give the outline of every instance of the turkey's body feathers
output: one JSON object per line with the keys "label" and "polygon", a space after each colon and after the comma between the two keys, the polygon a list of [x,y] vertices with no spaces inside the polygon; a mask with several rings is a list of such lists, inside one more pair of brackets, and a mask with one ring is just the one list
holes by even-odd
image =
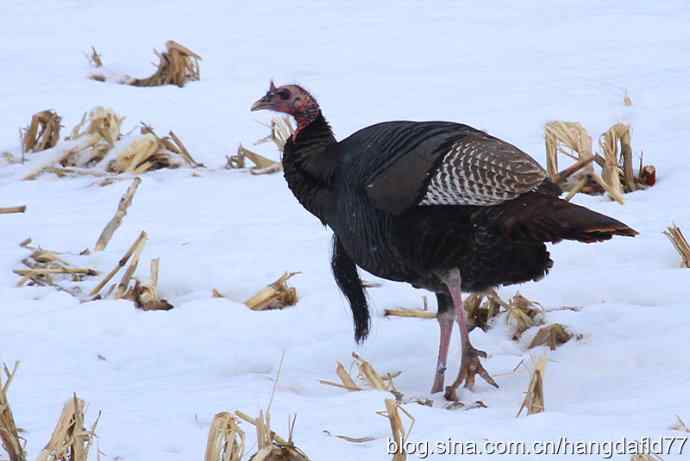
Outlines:
{"label": "turkey's body feathers", "polygon": [[358,340],[367,335],[369,317],[355,265],[383,278],[403,282],[446,295],[447,289],[439,275],[453,268],[461,270],[463,291],[479,291],[491,287],[541,279],[553,265],[544,243],[569,239],[587,242],[607,240],[614,235],[636,235],[635,231],[619,221],[559,199],[560,189],[549,181],[539,163],[514,146],[468,126],[449,122],[390,122],[374,125],[359,131],[337,143],[326,121],[320,116],[286,144],[283,159],[286,178],[292,191],[308,210],[331,228],[335,234],[333,268],[336,280],[352,306]]}

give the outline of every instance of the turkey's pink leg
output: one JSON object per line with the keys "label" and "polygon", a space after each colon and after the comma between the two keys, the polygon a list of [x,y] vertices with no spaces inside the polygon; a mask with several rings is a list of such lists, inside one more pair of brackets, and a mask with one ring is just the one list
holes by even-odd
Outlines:
{"label": "turkey's pink leg", "polygon": [[475,375],[478,374],[486,381],[493,386],[498,387],[496,383],[481,364],[479,357],[486,358],[486,353],[475,349],[470,342],[465,310],[463,304],[461,293],[461,278],[459,270],[453,268],[445,276],[443,280],[449,290],[452,299],[457,321],[460,327],[461,333],[462,358],[458,376],[454,383],[446,388],[445,395],[446,399],[455,401],[459,400],[457,394],[457,389],[465,380],[465,387],[468,388],[473,386],[475,379]]}
{"label": "turkey's pink leg", "polygon": [[439,325],[440,331],[439,348],[435,376],[431,391],[431,393],[441,392],[444,386],[445,374],[450,341],[455,320],[454,319],[454,315],[450,312],[443,312],[437,319]]}

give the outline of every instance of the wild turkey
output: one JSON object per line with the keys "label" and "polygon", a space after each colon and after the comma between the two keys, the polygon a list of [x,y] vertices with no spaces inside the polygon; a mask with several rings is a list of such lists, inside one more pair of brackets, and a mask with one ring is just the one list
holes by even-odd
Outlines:
{"label": "wild turkey", "polygon": [[462,336],[462,358],[458,378],[446,391],[446,397],[455,399],[457,387],[465,380],[466,387],[473,385],[476,373],[496,387],[496,383],[481,365],[479,358],[487,355],[470,344],[461,293],[480,291],[491,287],[542,279],[553,265],[544,243],[566,239],[590,243],[607,240],[614,235],[635,236],[637,232],[621,222],[558,198],[561,190],[548,179],[545,171],[536,161],[513,145],[466,125],[439,121],[424,122],[394,121],[369,126],[337,142],[315,99],[299,85],[276,86],[271,82],[269,91],[251,107],[252,111],[267,109],[293,115],[298,127],[283,149],[284,174],[290,189],[303,206],[334,231],[332,267],[336,282],[349,301],[353,313],[356,341],[363,341],[369,332],[370,316],[365,293],[356,267],[386,279],[407,283],[436,292],[440,333],[439,351],[432,392],[442,391],[448,351],[454,320],[458,322]]}

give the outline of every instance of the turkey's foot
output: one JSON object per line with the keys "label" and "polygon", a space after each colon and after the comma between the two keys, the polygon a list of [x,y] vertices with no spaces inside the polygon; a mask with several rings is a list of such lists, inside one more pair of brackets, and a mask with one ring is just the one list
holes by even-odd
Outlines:
{"label": "turkey's foot", "polygon": [[458,376],[454,383],[446,388],[444,396],[448,401],[460,401],[456,389],[465,381],[464,388],[472,388],[475,382],[476,375],[480,376],[488,383],[497,388],[499,387],[495,381],[484,368],[480,362],[480,358],[487,358],[486,352],[478,350],[468,344],[463,350],[460,368]]}

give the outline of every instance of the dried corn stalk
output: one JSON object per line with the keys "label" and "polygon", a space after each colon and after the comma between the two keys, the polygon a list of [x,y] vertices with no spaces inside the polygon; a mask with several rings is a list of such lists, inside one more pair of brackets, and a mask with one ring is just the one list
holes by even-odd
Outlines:
{"label": "dried corn stalk", "polygon": [[[398,372],[389,372],[383,375],[379,374],[375,369],[371,363],[353,351],[352,356],[358,371],[358,378],[372,388],[378,390],[390,391],[395,394],[398,393],[393,380],[402,373]],[[324,380],[320,380],[320,383],[345,389],[351,391],[359,391],[363,390],[362,386],[357,384],[350,374],[340,362],[336,362],[336,373],[341,383]]]}
{"label": "dried corn stalk", "polygon": [[115,159],[109,162],[107,170],[114,173],[130,173],[139,174],[163,168],[179,168],[185,163],[191,167],[203,167],[204,165],[195,161],[181,140],[174,132],[170,131],[168,136],[162,137],[158,136],[151,126],[142,123],[141,136],[136,137],[118,153]]}
{"label": "dried corn stalk", "polygon": [[352,378],[349,373],[340,362],[337,362],[336,367],[336,373],[345,387],[350,390],[361,390],[361,388],[356,384]]}
{"label": "dried corn stalk", "polygon": [[[125,254],[118,262],[118,263],[90,293],[89,296],[96,297],[105,286],[127,263],[136,252],[137,256],[142,250],[145,243],[148,237],[146,232],[142,231],[138,237]],[[127,282],[130,281],[128,277]]]}
{"label": "dried corn stalk", "polygon": [[166,51],[163,52],[153,51],[159,58],[159,62],[158,67],[155,73],[149,77],[144,79],[131,79],[128,84],[134,86],[146,87],[168,85],[174,85],[182,87],[189,81],[196,81],[200,80],[199,62],[202,58],[197,54],[180,44],[172,40],[166,41]]}
{"label": "dried corn stalk", "polygon": [[537,302],[530,300],[519,293],[517,293],[506,303],[496,296],[495,299],[505,308],[507,313],[506,318],[506,322],[513,325],[514,329],[513,339],[516,340],[528,329],[536,325],[542,324],[544,320],[543,311],[543,307]]}
{"label": "dried corn stalk", "polygon": [[[9,456],[9,461],[26,461],[26,455],[24,448],[23,440],[19,435],[19,430],[16,425],[7,395],[8,390],[11,383],[18,368],[19,362],[16,362],[11,372],[7,366],[3,364],[3,369],[0,373],[0,441],[3,447]],[[5,379],[2,378],[2,371],[5,375]]]}
{"label": "dried corn stalk", "polygon": [[[577,160],[593,157],[592,146],[592,140],[585,128],[579,123],[575,122],[553,121],[545,124],[545,140],[547,156],[547,171],[550,177],[554,178],[558,173],[558,153],[563,154]],[[584,170],[586,174],[593,172],[593,168],[591,165]]]}
{"label": "dried corn stalk", "polygon": [[152,127],[142,122],[142,126],[141,130],[142,134],[151,134],[157,138],[159,145],[157,152],[158,155],[170,155],[175,154],[180,156],[185,162],[189,166],[194,168],[199,167],[204,167],[204,164],[198,162],[194,159],[185,145],[182,141],[173,131],[169,131],[168,136],[161,137],[156,134]]}
{"label": "dried corn stalk", "polygon": [[680,228],[674,224],[674,225],[668,227],[664,233],[669,239],[681,257],[681,267],[690,268],[690,245],[683,234]]}
{"label": "dried corn stalk", "polygon": [[[593,155],[592,144],[592,139],[588,134],[586,130],[580,123],[574,122],[553,121],[545,124],[545,140],[547,155],[547,171],[552,180],[557,183],[562,181],[564,176],[568,176],[579,170],[570,183],[560,185],[565,190],[571,190],[570,199],[576,192],[595,193],[605,191],[613,198],[622,204],[623,200],[621,192],[611,186],[595,172],[591,160],[596,160],[602,167],[606,167],[606,161],[598,155]],[[560,173],[558,171],[558,157],[559,153],[576,160],[576,164]]]}
{"label": "dried corn stalk", "polygon": [[158,291],[159,259],[157,258],[151,261],[151,273],[149,283],[142,283],[138,280],[135,280],[135,284],[123,297],[127,299],[132,299],[135,303],[136,307],[143,310],[169,310],[175,307],[166,300],[159,297]]}
{"label": "dried corn stalk", "polygon": [[86,144],[106,143],[111,147],[121,137],[121,128],[124,117],[120,116],[111,109],[100,106],[96,106],[88,114],[84,114],[81,121],[72,130],[68,140],[86,139],[92,141]]}
{"label": "dried corn stalk", "polygon": [[[599,137],[599,143],[604,155],[606,166],[603,173],[603,178],[609,185],[614,190],[622,195],[623,191],[620,181],[621,174],[619,168],[619,163],[623,163],[623,178],[625,186],[625,192],[632,192],[637,189],[635,178],[633,172],[633,156],[631,144],[630,127],[622,123],[617,123]],[[619,159],[619,145],[620,147],[620,162]]]}
{"label": "dried corn stalk", "polygon": [[383,377],[379,375],[370,362],[366,360],[353,351],[352,356],[359,370],[359,375],[365,379],[370,384],[372,388],[379,390],[389,390],[392,382],[386,383]]}
{"label": "dried corn stalk", "polygon": [[239,426],[237,419],[230,412],[220,412],[215,415],[210,427],[204,461],[240,461],[244,453],[245,445],[245,433]]}
{"label": "dried corn stalk", "polygon": [[323,384],[342,388],[351,391],[360,391],[363,389],[357,385],[349,373],[345,368],[340,362],[336,362],[336,373],[341,381],[341,384],[330,381],[324,380],[319,380],[320,383]]}
{"label": "dried corn stalk", "polygon": [[[129,299],[134,299],[134,296],[130,292],[129,284],[137,268],[142,252],[147,240],[147,235],[143,231],[131,255],[131,260],[115,290],[115,299],[120,299],[124,298]],[[140,238],[143,234],[144,238]]]}
{"label": "dried corn stalk", "polygon": [[526,395],[520,408],[516,416],[520,416],[523,409],[527,409],[528,415],[544,412],[544,393],[543,376],[547,360],[547,356],[542,356],[536,362],[528,388]]}
{"label": "dried corn stalk", "polygon": [[530,349],[542,345],[546,345],[553,351],[559,346],[566,343],[572,338],[573,334],[566,329],[563,325],[557,323],[542,327],[534,337],[528,347]]}
{"label": "dried corn stalk", "polygon": [[294,444],[293,439],[296,417],[291,418],[289,422],[289,437],[287,441],[270,429],[270,410],[264,414],[263,410],[256,419],[249,416],[239,411],[234,412],[239,418],[255,426],[257,433],[257,443],[258,447],[257,452],[250,457],[250,461],[309,461],[309,459],[303,451]]}
{"label": "dried corn stalk", "polygon": [[46,250],[39,248],[31,247],[27,244],[25,247],[33,252],[21,261],[27,269],[15,269],[13,272],[21,277],[17,285],[19,287],[27,284],[42,286],[49,286],[77,297],[81,291],[79,287],[75,286],[68,288],[63,287],[60,282],[66,280],[74,282],[78,282],[83,281],[86,277],[90,277],[98,275],[97,271],[91,268],[73,267],[70,263],[66,261],[56,252]]}
{"label": "dried corn stalk", "polygon": [[59,420],[48,443],[38,456],[37,461],[87,461],[90,447],[92,440],[95,436],[95,431],[100,415],[98,416],[90,429],[85,428],[84,420],[85,402],[77,398],[76,394],[66,402]]}
{"label": "dried corn stalk", "polygon": [[[132,173],[136,174],[143,173],[151,169],[154,165],[152,158],[158,149],[159,145],[157,139],[151,134],[146,134],[133,139],[123,148],[119,152],[116,158],[108,163],[107,167],[107,171],[117,174],[124,173]],[[171,166],[166,163],[165,167]]]}
{"label": "dried corn stalk", "polygon": [[[387,417],[391,426],[392,436],[391,438],[394,443],[393,461],[407,461],[407,454],[405,450],[405,445],[415,423],[415,418],[408,412],[394,399],[385,399],[384,403],[386,408],[385,412],[377,412],[377,414]],[[403,426],[399,410],[403,412],[411,421],[410,426],[406,432]]]}
{"label": "dried corn stalk", "polygon": [[78,145],[69,148],[61,152],[56,156],[50,160],[23,177],[24,180],[33,180],[45,173],[56,169],[56,165],[65,165],[70,163],[70,161],[82,151],[87,149],[92,146],[86,145]]}
{"label": "dried corn stalk", "polygon": [[[124,118],[119,116],[110,109],[100,107],[96,107],[82,118],[81,122],[74,128],[68,138],[73,144],[36,170],[27,175],[24,179],[33,179],[46,172],[53,173],[61,177],[68,175],[86,175],[103,176],[108,173],[119,174],[124,173],[139,174],[163,168],[177,168],[186,164],[192,167],[203,167],[203,164],[196,162],[180,138],[172,130],[166,137],[159,137],[150,126],[143,124],[140,136],[122,138],[121,128]],[[89,169],[102,165],[100,171]]]}
{"label": "dried corn stalk", "polygon": [[93,276],[99,274],[96,270],[88,268],[57,267],[53,268],[41,268],[19,269],[15,269],[14,272],[18,275],[24,276],[30,274],[65,274],[88,275]]}
{"label": "dried corn stalk", "polygon": [[6,214],[23,213],[26,211],[26,207],[27,206],[23,205],[22,206],[8,207],[0,207],[0,214]]}
{"label": "dried corn stalk", "polygon": [[[257,175],[265,174],[269,174],[282,171],[282,163],[274,161],[244,147],[240,144],[236,154],[231,156],[226,156],[226,169],[236,169],[245,168],[247,159],[251,160],[255,166],[250,169],[250,173]],[[256,145],[271,141],[277,146],[279,152],[282,154],[284,145],[294,132],[293,128],[288,117],[276,117],[272,119],[270,126],[271,133],[267,136],[254,143]]]}
{"label": "dried corn stalk", "polygon": [[[571,176],[586,168],[589,168],[591,164],[595,159],[596,157],[592,156],[594,157],[582,158],[578,160],[574,163],[554,176],[551,177],[551,179],[555,184],[560,186],[565,183]],[[587,179],[587,175],[580,173],[576,178],[577,183],[583,179]]]}
{"label": "dried corn stalk", "polygon": [[475,293],[468,295],[463,304],[466,312],[469,325],[473,327],[478,327],[485,331],[488,330],[491,320],[499,314],[502,304],[500,298],[494,288],[482,293]]}
{"label": "dried corn stalk", "polygon": [[240,168],[244,168],[246,164],[246,159],[251,160],[255,166],[250,169],[250,173],[257,175],[265,174],[269,174],[282,171],[282,163],[274,161],[250,150],[244,147],[240,143],[236,154],[227,158],[226,168],[231,169]]}
{"label": "dried corn stalk", "polygon": [[396,308],[385,308],[384,311],[384,317],[397,317],[412,318],[433,319],[437,317],[436,313],[432,311],[418,309]]}
{"label": "dried corn stalk", "polygon": [[257,145],[271,141],[275,144],[281,154],[283,152],[285,144],[295,131],[290,121],[290,117],[284,116],[282,117],[274,117],[271,121],[270,127],[271,133],[265,137],[255,142],[254,145]]}
{"label": "dried corn stalk", "polygon": [[[189,81],[200,81],[199,61],[203,58],[184,46],[172,40],[165,42],[166,49],[163,53],[154,49],[154,53],[158,56],[159,60],[158,66],[156,70],[150,77],[142,79],[135,78],[125,75],[115,79],[117,83],[141,87],[147,87],[169,85],[174,85],[182,87]],[[88,78],[98,81],[106,81],[110,79],[103,73],[91,73]],[[94,67],[102,67],[102,63],[98,54],[92,49],[101,64]],[[96,62],[92,53],[91,61]]]}
{"label": "dried corn stalk", "polygon": [[103,230],[99,237],[95,246],[95,251],[100,251],[104,250],[111,239],[114,233],[121,224],[133,199],[135,193],[141,183],[141,179],[137,177],[132,182],[122,197],[121,197],[115,214]]}
{"label": "dried corn stalk", "polygon": [[74,127],[70,135],[67,139],[73,141],[72,145],[38,168],[24,177],[25,180],[32,180],[51,169],[63,167],[90,167],[101,161],[120,137],[120,130],[123,119],[110,109],[98,106],[91,110],[88,115],[84,114],[80,123]]}
{"label": "dried corn stalk", "polygon": [[42,151],[53,147],[57,144],[60,138],[61,118],[55,111],[46,110],[37,113],[33,115],[29,126],[23,130],[22,139],[22,152],[25,153]]}
{"label": "dried corn stalk", "polygon": [[264,288],[243,303],[253,310],[259,311],[263,310],[280,309],[296,304],[298,300],[298,295],[296,289],[287,285],[287,280],[301,272],[286,272],[275,281]]}

